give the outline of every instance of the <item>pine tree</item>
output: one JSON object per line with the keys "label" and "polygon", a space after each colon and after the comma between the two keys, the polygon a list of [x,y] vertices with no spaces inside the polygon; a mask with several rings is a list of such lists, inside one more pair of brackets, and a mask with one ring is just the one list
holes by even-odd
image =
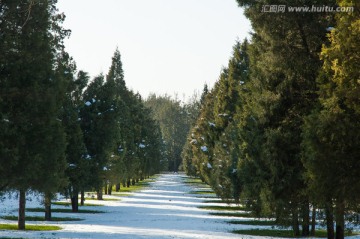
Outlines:
{"label": "pine tree", "polygon": [[69,85],[66,101],[64,102],[63,111],[63,125],[65,129],[67,142],[66,155],[68,166],[66,170],[66,174],[69,180],[69,184],[65,192],[65,194],[70,196],[72,208],[72,212],[78,212],[78,195],[80,191],[86,189],[90,176],[88,172],[89,170],[89,163],[86,157],[87,154],[80,123],[81,120],[79,112],[81,107],[87,107],[83,104],[82,97],[83,91],[89,79],[87,72],[79,71],[77,75]]}
{"label": "pine tree", "polygon": [[8,187],[19,190],[19,218],[18,225],[19,229],[25,229],[25,201],[26,191],[30,189],[50,194],[56,191],[66,183],[64,172],[66,166],[64,153],[65,149],[65,136],[59,116],[67,81],[64,72],[56,71],[62,68],[58,64],[64,49],[62,41],[69,33],[60,26],[65,16],[56,13],[56,1],[36,2],[31,2],[20,0],[14,1],[1,1],[1,31],[0,42],[2,67],[1,72],[1,81],[2,116],[7,124],[2,141],[2,155],[1,159],[10,162],[6,170],[9,177],[6,182]]}
{"label": "pine tree", "polygon": [[[254,167],[258,175],[248,182],[258,187],[252,187],[253,195],[260,195],[253,201],[262,202],[263,207],[260,211],[274,212],[279,222],[287,224],[288,218],[292,217],[291,224],[295,235],[300,235],[300,221],[302,221],[302,236],[309,236],[309,198],[306,194],[306,183],[303,177],[305,170],[301,160],[302,154],[300,137],[305,116],[309,114],[314,107],[314,103],[316,99],[316,79],[321,63],[318,57],[321,45],[325,41],[326,29],[331,23],[332,17],[330,13],[319,14],[299,13],[294,14],[289,12],[273,14],[260,11],[267,1],[253,2],[238,0],[239,5],[246,7],[245,14],[251,21],[254,30],[250,58],[252,93],[255,97],[251,99],[253,109],[251,115],[256,122],[257,129],[244,138],[251,140],[243,142],[249,146],[254,140],[258,147],[249,152],[248,158],[245,162],[251,164],[243,167]],[[253,137],[249,137],[254,132],[259,133]],[[251,121],[247,121],[252,125]]]}
{"label": "pine tree", "polygon": [[345,211],[355,209],[358,202],[357,198],[360,192],[358,172],[359,168],[358,157],[360,153],[360,133],[359,129],[360,115],[359,84],[360,74],[357,69],[360,62],[358,55],[360,47],[359,39],[360,31],[360,15],[358,10],[359,4],[354,2],[341,0],[338,5],[342,7],[353,6],[354,12],[338,13],[336,17],[337,22],[335,28],[329,34],[330,44],[322,48],[321,58],[324,62],[321,73],[318,79],[319,91],[319,107],[307,119],[304,129],[304,144],[306,155],[304,163],[308,171],[311,192],[315,201],[326,209],[328,238],[334,238],[333,218],[336,220],[336,238],[344,238],[345,224]]}
{"label": "pine tree", "polygon": [[81,117],[81,124],[84,135],[84,140],[88,154],[87,159],[88,157],[91,170],[92,180],[91,185],[97,190],[99,199],[102,199],[102,189],[108,165],[109,159],[115,146],[116,140],[118,120],[117,115],[115,111],[117,106],[114,103],[114,86],[109,82],[104,82],[104,75],[98,75],[89,85],[84,94],[83,101],[84,107],[82,108],[80,113]]}
{"label": "pine tree", "polygon": [[228,68],[223,69],[219,79],[210,93],[204,87],[201,109],[195,127],[192,128],[191,133],[183,153],[184,161],[188,173],[199,174],[214,190],[218,195],[227,200],[232,199],[239,200],[241,189],[239,178],[237,173],[237,167],[239,155],[239,139],[237,127],[237,121],[241,114],[242,104],[240,96],[244,88],[243,86],[248,80],[249,61],[247,53],[248,42],[246,40],[242,43],[237,42],[234,47],[233,55],[229,61]]}

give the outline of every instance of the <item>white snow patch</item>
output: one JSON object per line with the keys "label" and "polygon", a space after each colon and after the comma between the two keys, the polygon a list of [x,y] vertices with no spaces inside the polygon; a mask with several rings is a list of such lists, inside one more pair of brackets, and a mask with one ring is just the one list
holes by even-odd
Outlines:
{"label": "white snow patch", "polygon": [[193,139],[189,142],[192,144],[197,144],[197,140],[195,139]]}
{"label": "white snow patch", "polygon": [[90,103],[92,102],[89,101],[85,102],[86,107],[87,106],[90,106],[92,104]]}
{"label": "white snow patch", "polygon": [[207,168],[212,169],[212,165],[209,163],[207,163]]}
{"label": "white snow patch", "polygon": [[211,122],[208,122],[210,127],[215,127],[216,126],[215,123]]}
{"label": "white snow patch", "polygon": [[207,152],[208,150],[207,146],[201,146],[201,149],[203,152]]}

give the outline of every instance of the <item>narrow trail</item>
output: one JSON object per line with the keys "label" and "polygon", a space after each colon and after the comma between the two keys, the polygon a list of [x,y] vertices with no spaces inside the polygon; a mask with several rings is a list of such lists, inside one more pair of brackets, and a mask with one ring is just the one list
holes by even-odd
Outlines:
{"label": "narrow trail", "polygon": [[[0,236],[32,238],[108,238],[106,239],[125,238],[133,239],[140,238],[151,238],[155,239],[176,238],[205,238],[220,239],[243,238],[245,237],[230,233],[235,227],[225,222],[230,218],[209,215],[209,210],[199,209],[198,206],[203,206],[216,205],[216,203],[209,204],[204,202],[207,198],[202,198],[198,195],[190,194],[199,187],[185,182],[187,178],[184,174],[162,174],[144,190],[135,193],[128,197],[123,197],[121,201],[103,201],[104,206],[92,207],[91,209],[106,211],[105,213],[95,214],[61,214],[54,213],[53,216],[69,216],[80,217],[84,219],[83,221],[54,223],[64,228],[63,230],[50,232],[35,232],[1,231]],[[235,229],[241,229],[242,226],[237,225]],[[253,228],[250,226],[244,226],[244,228]],[[245,236],[248,238],[257,238],[255,237]]]}

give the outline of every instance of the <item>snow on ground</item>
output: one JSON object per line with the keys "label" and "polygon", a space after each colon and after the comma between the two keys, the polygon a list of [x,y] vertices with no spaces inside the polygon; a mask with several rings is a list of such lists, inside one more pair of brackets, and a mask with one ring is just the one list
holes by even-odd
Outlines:
{"label": "snow on ground", "polygon": [[[149,187],[130,196],[126,197],[121,197],[121,201],[96,201],[88,200],[87,203],[92,203],[103,204],[104,206],[85,207],[86,209],[106,211],[105,213],[93,214],[57,213],[53,213],[53,217],[73,217],[85,219],[83,221],[63,222],[37,222],[37,224],[54,224],[64,228],[59,231],[44,231],[40,232],[20,231],[14,231],[0,230],[0,237],[4,238],[8,237],[15,238],[82,238],[103,238],[110,239],[127,238],[131,239],[144,238],[148,239],[183,238],[219,239],[246,238],[260,238],[262,237],[238,235],[233,234],[229,231],[236,229],[242,229],[259,228],[259,226],[237,225],[232,225],[225,222],[228,220],[235,220],[233,218],[209,215],[210,210],[198,209],[199,206],[221,205],[217,203],[203,203],[210,198],[202,198],[189,192],[200,189],[199,187],[184,183],[187,177],[182,174],[173,174],[169,173],[160,175],[155,182],[151,182]],[[17,199],[13,197],[10,199],[5,200],[0,208],[0,215],[17,215]],[[29,197],[33,199],[27,202],[27,207],[40,207],[40,200],[33,196]],[[0,223],[15,223],[6,220],[0,219]],[[43,215],[43,213],[29,213],[28,211],[27,215]],[[33,224],[33,222],[27,222],[27,224]],[[54,206],[55,208],[64,206]]]}

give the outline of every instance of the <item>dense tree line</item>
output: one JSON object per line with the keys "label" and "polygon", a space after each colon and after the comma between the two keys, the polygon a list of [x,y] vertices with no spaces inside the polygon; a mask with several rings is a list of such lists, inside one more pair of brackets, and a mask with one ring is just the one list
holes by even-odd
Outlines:
{"label": "dense tree line", "polygon": [[[360,104],[359,79],[359,37],[360,21],[359,4],[352,1],[317,1],[316,4],[327,5],[354,6],[354,12],[330,13],[270,13],[262,12],[262,7],[269,1],[254,1],[236,0],[245,9],[245,13],[252,23],[253,31],[250,41],[239,42],[234,46],[233,55],[213,88],[205,94],[200,113],[195,125],[191,130],[183,154],[183,163],[188,174],[199,176],[213,188],[222,198],[245,202],[255,215],[275,218],[279,224],[292,227],[295,236],[305,236],[314,235],[316,219],[323,218],[327,226],[328,238],[344,238],[345,220],[352,221],[358,211],[359,199],[359,167],[360,145],[359,108]],[[270,2],[281,5],[280,1]],[[296,4],[303,5],[300,0]]]}
{"label": "dense tree line", "polygon": [[152,94],[146,99],[145,104],[151,111],[152,117],[159,122],[159,123],[163,138],[164,160],[162,163],[163,167],[170,171],[177,172],[179,169],[182,170],[182,160],[181,155],[183,147],[186,142],[187,134],[198,116],[199,108],[199,101],[196,93],[186,103],[176,99],[174,99],[167,95],[163,96]]}
{"label": "dense tree line", "polygon": [[25,229],[25,213],[26,193],[30,190],[44,194],[45,216],[47,220],[51,220],[51,201],[56,193],[63,193],[71,198],[73,211],[78,211],[78,195],[86,190],[96,189],[100,200],[104,191],[110,194],[113,187],[119,190],[121,185],[128,186],[162,170],[162,163],[164,157],[163,142],[160,126],[151,116],[150,110],[146,108],[140,95],[133,92],[126,87],[119,50],[115,51],[109,71],[106,75],[101,74],[91,80],[85,71],[77,71],[75,63],[65,50],[63,41],[71,32],[62,27],[65,16],[56,10],[56,0],[38,1],[16,0],[0,1],[0,192],[15,190],[19,192],[19,216],[18,225],[19,229]]}

